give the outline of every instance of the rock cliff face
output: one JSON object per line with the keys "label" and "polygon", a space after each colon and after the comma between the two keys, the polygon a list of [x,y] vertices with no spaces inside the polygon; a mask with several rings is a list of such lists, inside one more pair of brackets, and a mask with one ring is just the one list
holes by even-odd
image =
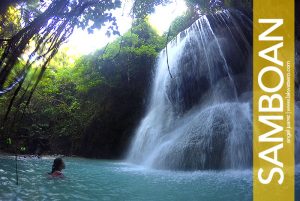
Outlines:
{"label": "rock cliff face", "polygon": [[107,87],[98,89],[90,93],[97,94],[101,94],[105,96],[105,99],[99,101],[100,108],[98,109],[97,114],[92,119],[81,138],[76,154],[87,157],[112,159],[113,158],[121,158],[126,150],[138,121],[142,116],[146,108],[147,96],[149,92],[154,63],[154,58],[149,58],[141,57],[134,60],[135,64],[130,67],[134,70],[134,76],[131,76],[129,80],[126,78],[123,83],[112,88]]}

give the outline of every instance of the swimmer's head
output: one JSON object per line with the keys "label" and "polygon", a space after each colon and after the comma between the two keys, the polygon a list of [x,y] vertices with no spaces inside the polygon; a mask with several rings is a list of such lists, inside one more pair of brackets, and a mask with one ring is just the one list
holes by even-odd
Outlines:
{"label": "swimmer's head", "polygon": [[53,163],[52,168],[52,173],[56,171],[60,171],[64,169],[65,169],[65,164],[63,160],[61,159],[63,158],[56,158]]}

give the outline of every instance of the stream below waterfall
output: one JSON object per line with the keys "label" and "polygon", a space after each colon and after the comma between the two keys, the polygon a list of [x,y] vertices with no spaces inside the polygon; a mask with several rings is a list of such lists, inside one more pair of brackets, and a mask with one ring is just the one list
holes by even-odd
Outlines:
{"label": "stream below waterfall", "polygon": [[[206,171],[183,172],[179,171],[167,171],[147,169],[143,167],[133,165],[119,161],[112,162],[108,161],[77,158],[64,158],[66,165],[66,170],[64,171],[66,178],[57,180],[48,179],[46,173],[50,171],[53,158],[49,157],[44,157],[41,159],[32,159],[28,158],[19,160],[19,186],[15,186],[15,164],[14,157],[6,156],[0,156],[0,201],[19,200],[30,201],[34,200],[38,201],[43,200],[77,200],[86,201],[90,200],[105,201],[204,201],[252,201],[252,172],[248,170]],[[300,199],[300,171],[297,167],[296,182],[296,198]]]}

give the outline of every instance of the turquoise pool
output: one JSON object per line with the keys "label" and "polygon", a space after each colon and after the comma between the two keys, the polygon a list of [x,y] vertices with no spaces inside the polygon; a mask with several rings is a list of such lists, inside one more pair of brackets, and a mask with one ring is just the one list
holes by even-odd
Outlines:
{"label": "turquoise pool", "polygon": [[240,171],[228,171],[218,172],[208,171],[186,172],[178,172],[151,170],[125,163],[116,161],[116,162],[97,160],[93,160],[78,158],[64,158],[67,169],[64,171],[66,178],[57,180],[48,179],[46,173],[49,172],[53,158],[31,159],[25,159],[19,160],[19,186],[15,186],[15,166],[14,157],[4,156],[0,157],[0,200],[61,200],[83,200],[116,201],[252,201],[252,174],[250,170]]}

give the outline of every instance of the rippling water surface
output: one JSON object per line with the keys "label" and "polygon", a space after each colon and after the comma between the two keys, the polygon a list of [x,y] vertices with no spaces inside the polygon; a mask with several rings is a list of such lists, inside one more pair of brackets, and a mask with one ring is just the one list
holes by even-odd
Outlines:
{"label": "rippling water surface", "polygon": [[19,160],[19,186],[15,186],[15,164],[14,157],[0,156],[0,200],[86,200],[129,201],[252,201],[252,173],[248,171],[199,172],[178,172],[151,170],[135,166],[121,162],[116,162],[97,160],[93,160],[78,158],[65,158],[66,170],[64,171],[66,178],[57,180],[47,178],[47,174],[50,170],[53,158],[33,159],[23,159]]}

